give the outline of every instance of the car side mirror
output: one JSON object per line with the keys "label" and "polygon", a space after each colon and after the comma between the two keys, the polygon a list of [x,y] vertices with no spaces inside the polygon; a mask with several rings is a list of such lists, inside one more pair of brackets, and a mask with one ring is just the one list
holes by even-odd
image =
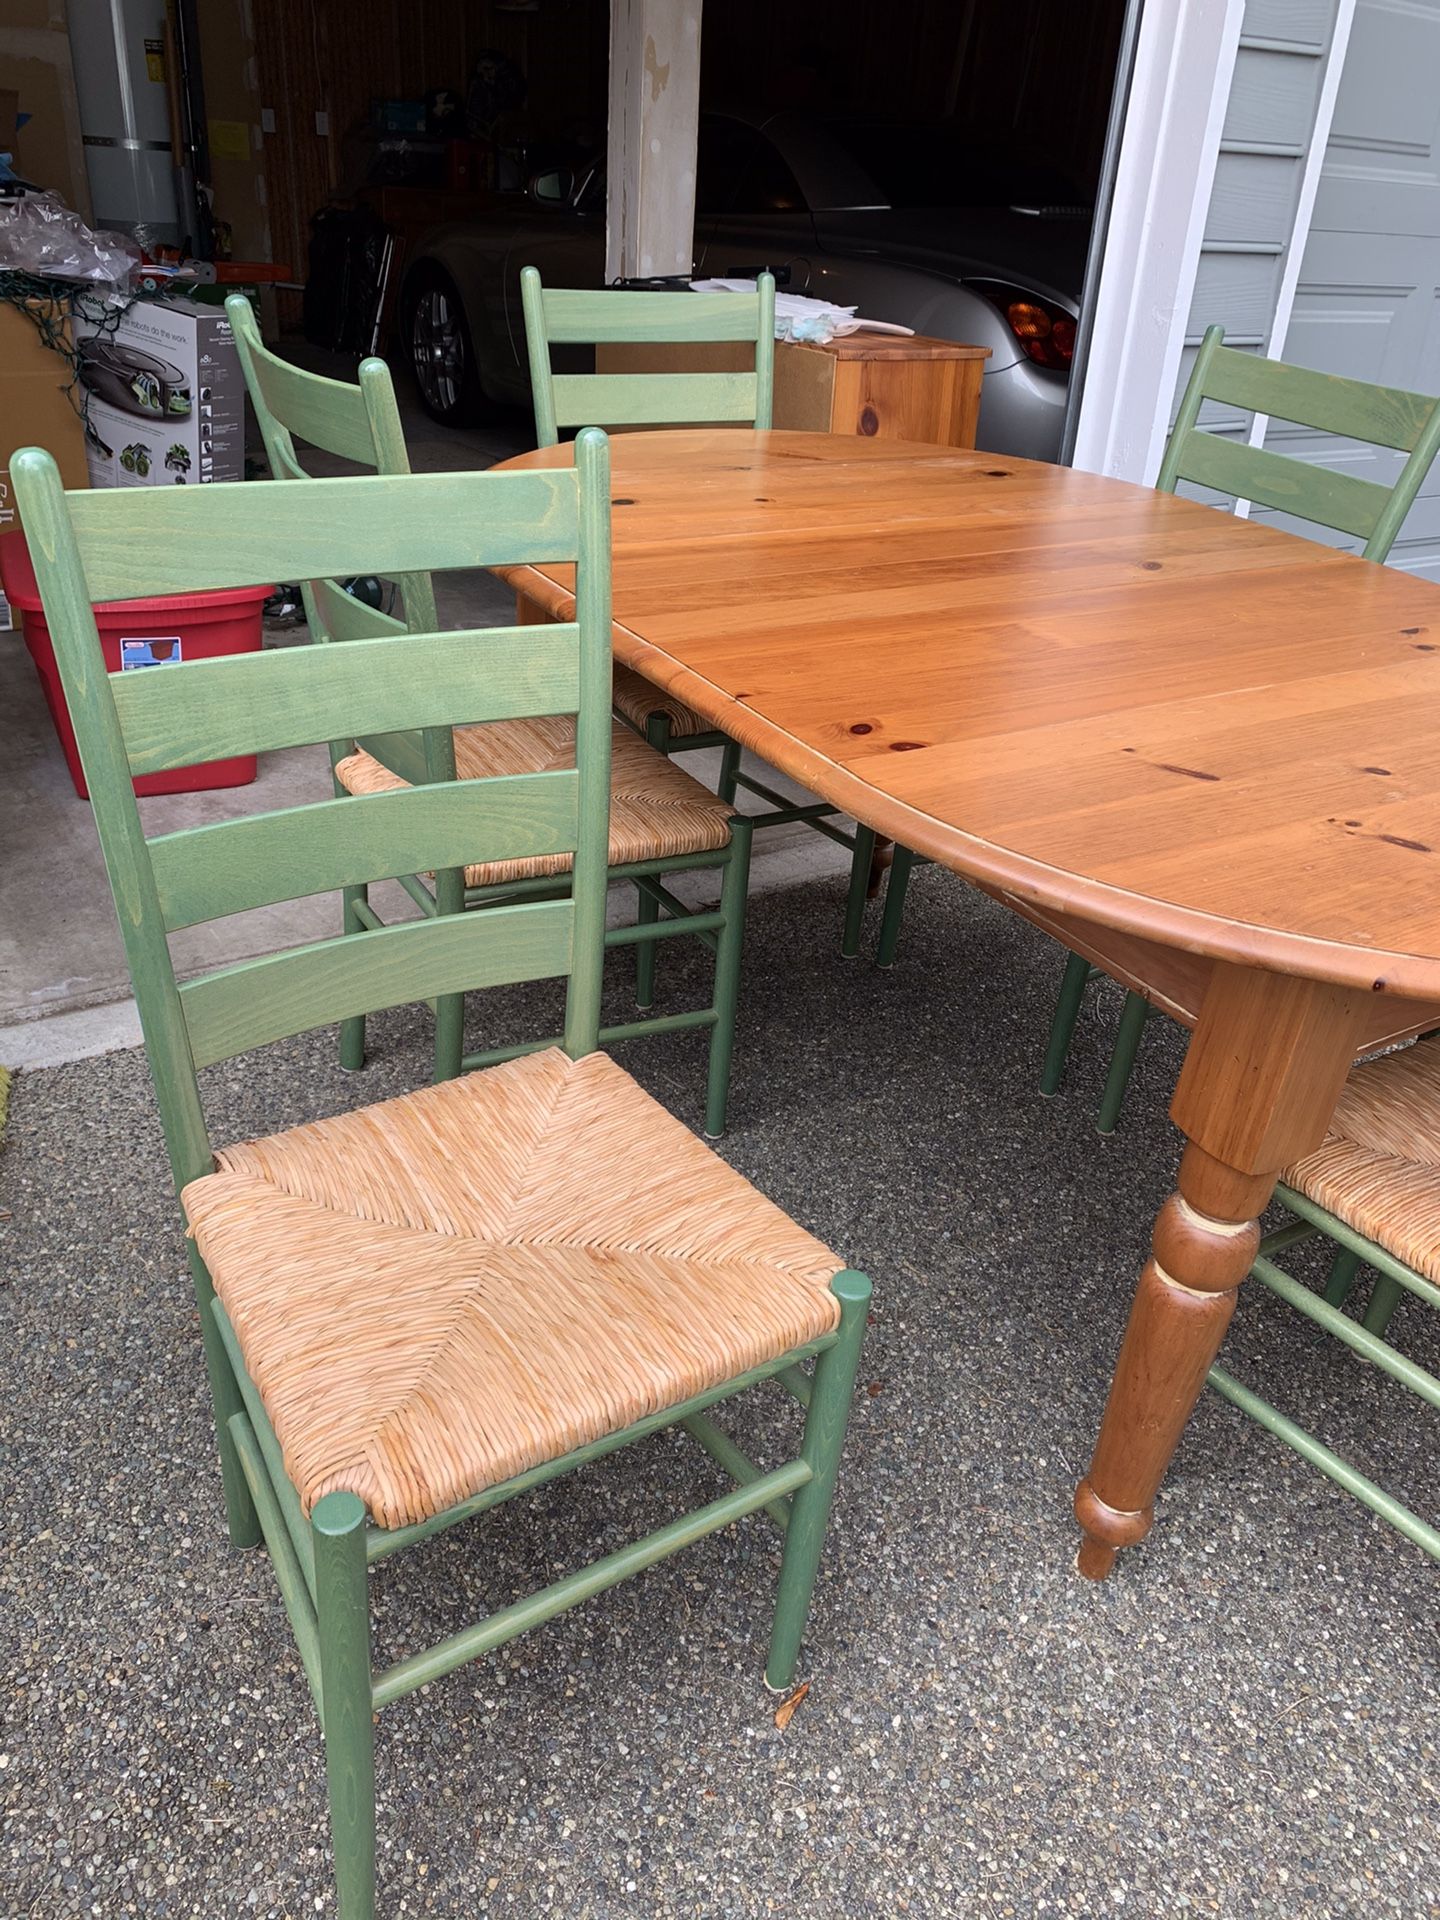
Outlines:
{"label": "car side mirror", "polygon": [[562,208],[572,204],[576,186],[575,174],[569,169],[554,169],[537,174],[531,179],[528,190],[529,196],[537,205],[548,208]]}

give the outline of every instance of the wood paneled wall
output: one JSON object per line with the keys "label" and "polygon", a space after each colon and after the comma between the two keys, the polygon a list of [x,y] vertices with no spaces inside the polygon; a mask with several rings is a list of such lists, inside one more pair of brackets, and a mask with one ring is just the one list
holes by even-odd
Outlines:
{"label": "wood paneled wall", "polygon": [[[273,256],[291,261],[298,278],[305,277],[310,216],[343,185],[345,134],[367,120],[372,100],[417,98],[441,86],[464,93],[477,53],[493,46],[516,60],[530,81],[526,113],[547,131],[582,123],[604,144],[609,0],[544,0],[536,13],[513,13],[486,0],[253,0],[262,102],[276,114],[276,133],[264,137]],[[315,132],[315,113],[329,115],[328,136]]]}

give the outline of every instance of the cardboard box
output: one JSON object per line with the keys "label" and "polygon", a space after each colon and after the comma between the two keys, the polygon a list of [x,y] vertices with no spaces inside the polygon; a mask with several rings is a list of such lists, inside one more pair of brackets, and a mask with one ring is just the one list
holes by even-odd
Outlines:
{"label": "cardboard box", "polygon": [[81,346],[81,379],[88,392],[86,450],[91,484],[95,487],[188,484],[244,479],[245,387],[230,324],[223,310],[188,300],[138,303],[127,310],[112,330],[76,323]]}
{"label": "cardboard box", "polygon": [[81,421],[66,391],[73,373],[67,358],[44,344],[32,321],[19,309],[0,303],[0,532],[19,524],[8,469],[14,451],[30,445],[45,448],[56,459],[66,488],[84,488],[88,483]]}

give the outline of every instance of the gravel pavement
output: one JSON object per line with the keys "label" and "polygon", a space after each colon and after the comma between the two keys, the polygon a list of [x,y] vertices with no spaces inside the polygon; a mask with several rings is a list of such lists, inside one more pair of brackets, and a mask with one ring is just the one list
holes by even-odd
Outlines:
{"label": "gravel pavement", "polygon": [[[860,1919],[864,1916],[1440,1915],[1435,1567],[1211,1394],[1203,1400],[1168,1483],[1155,1533],[1099,1588],[1075,1575],[1071,1488],[1088,1455],[1152,1213],[1172,1181],[1178,1139],[1163,1116],[1180,1038],[1153,1022],[1121,1132],[1102,1143],[1092,1124],[1119,997],[1092,995],[1060,1099],[1034,1091],[1059,965],[1055,949],[935,869],[917,874],[900,963],[889,975],[837,957],[842,880],[754,902],[727,1157],[876,1281],[876,1307],[804,1668],[812,1688],[783,1733],[761,1678],[775,1539],[756,1517],[386,1711],[379,1730],[381,1915]],[[221,1920],[333,1913],[320,1738],[266,1559],[226,1547],[194,1310],[143,1057],[125,1053],[19,1077],[0,1165],[0,1488],[0,1713],[0,1914]],[[713,1463],[671,1434],[541,1491],[378,1571],[377,1651],[387,1657],[439,1635],[719,1490]],[[1243,1302],[1227,1349],[1230,1365],[1424,1509],[1440,1510],[1435,1418],[1257,1291]],[[204,1086],[217,1140],[299,1122],[424,1080],[429,1019],[407,1009],[373,1022],[374,1063],[364,1081],[340,1075],[328,1031],[208,1072]],[[699,1121],[702,1050],[684,1035],[628,1046],[624,1062],[685,1120]],[[551,989],[525,987],[475,1003],[490,1044],[533,1030],[550,1015]],[[726,1416],[738,1437],[771,1458],[792,1423],[777,1393],[762,1392]],[[1440,1328],[1407,1305],[1395,1337],[1422,1362],[1440,1363]],[[671,944],[660,956],[662,1002],[678,1006],[699,966]]]}

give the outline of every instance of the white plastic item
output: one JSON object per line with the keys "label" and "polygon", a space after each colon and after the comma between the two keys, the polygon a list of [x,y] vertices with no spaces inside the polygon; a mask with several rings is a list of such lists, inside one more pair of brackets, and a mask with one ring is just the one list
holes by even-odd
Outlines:
{"label": "white plastic item", "polygon": [[70,280],[93,287],[98,292],[125,291],[140,255],[130,237],[114,232],[94,232],[53,193],[25,193],[0,202],[0,270],[29,273],[44,278]]}
{"label": "white plastic item", "polygon": [[[777,339],[821,344],[862,331],[911,336],[914,329],[895,323],[857,318],[855,308],[811,297],[777,291],[775,306],[775,333]],[[755,280],[739,278],[717,278],[690,282],[695,291],[754,292]]]}

